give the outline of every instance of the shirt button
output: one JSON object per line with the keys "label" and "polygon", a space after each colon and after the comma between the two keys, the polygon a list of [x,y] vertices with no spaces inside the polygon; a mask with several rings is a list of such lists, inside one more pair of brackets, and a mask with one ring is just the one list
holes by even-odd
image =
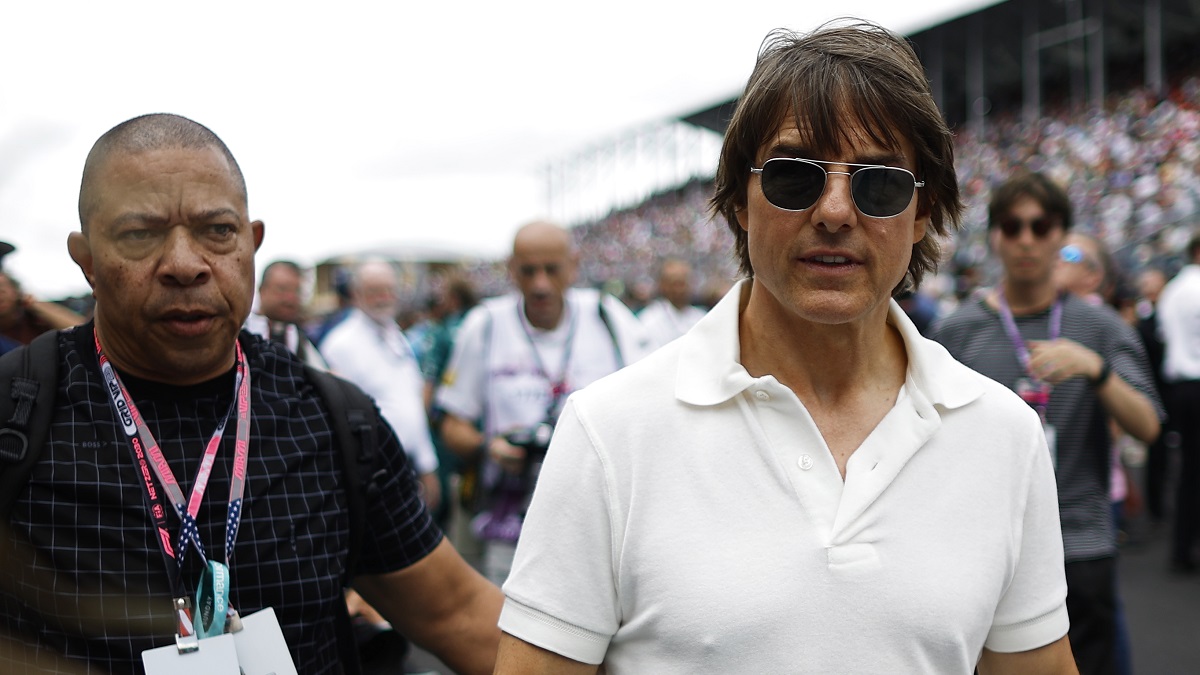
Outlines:
{"label": "shirt button", "polygon": [[770,400],[770,396],[767,392],[762,390],[755,391],[755,396],[758,400],[762,401],[766,401]]}
{"label": "shirt button", "polygon": [[813,466],[814,462],[810,455],[804,454],[799,458],[798,463],[799,467],[805,471],[810,470]]}

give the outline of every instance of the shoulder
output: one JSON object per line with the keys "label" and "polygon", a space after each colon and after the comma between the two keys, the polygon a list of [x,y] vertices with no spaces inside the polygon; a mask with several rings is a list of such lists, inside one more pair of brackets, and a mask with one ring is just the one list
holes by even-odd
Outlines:
{"label": "shoulder", "polygon": [[627,421],[646,413],[654,414],[646,407],[649,403],[657,406],[675,399],[676,375],[680,358],[680,342],[676,341],[613,373],[599,379],[571,396],[577,399],[577,408],[589,414],[612,414],[614,419]]}
{"label": "shoulder", "polygon": [[1093,305],[1074,296],[1068,296],[1064,302],[1063,314],[1064,332],[1076,333],[1070,337],[1082,343],[1099,343],[1117,338],[1136,339],[1136,332],[1132,326],[1128,325],[1116,311],[1107,305]]}
{"label": "shoulder", "polygon": [[932,335],[935,340],[943,344],[968,335],[994,324],[996,319],[996,314],[986,307],[985,302],[982,298],[972,298],[960,305],[955,311],[936,321],[933,327]]}

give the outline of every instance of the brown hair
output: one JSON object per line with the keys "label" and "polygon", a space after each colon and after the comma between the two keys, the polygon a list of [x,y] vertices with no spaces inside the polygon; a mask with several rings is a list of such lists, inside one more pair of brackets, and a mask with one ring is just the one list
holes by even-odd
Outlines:
{"label": "brown hair", "polygon": [[988,208],[988,224],[989,230],[999,224],[1019,200],[1027,197],[1037,201],[1047,216],[1058,219],[1064,232],[1069,231],[1072,225],[1072,207],[1069,197],[1063,188],[1043,174],[1035,172],[1024,171],[1014,175],[994,189]]}
{"label": "brown hair", "polygon": [[850,133],[855,123],[880,145],[897,149],[904,138],[914,147],[916,178],[926,184],[918,193],[918,213],[929,214],[930,222],[926,236],[914,246],[906,277],[893,292],[917,287],[926,272],[935,270],[942,251],[937,236],[958,228],[963,207],[954,170],[952,135],[934,101],[922,66],[908,41],[873,23],[858,22],[847,24],[827,24],[806,35],[780,29],[771,32],[764,41],[755,66],[728,127],[721,152],[710,209],[714,216],[723,214],[735,238],[735,252],[742,274],[753,277],[746,232],[738,224],[737,213],[746,207],[750,170],[761,147],[791,113],[807,144],[817,152],[832,154],[851,143]]}

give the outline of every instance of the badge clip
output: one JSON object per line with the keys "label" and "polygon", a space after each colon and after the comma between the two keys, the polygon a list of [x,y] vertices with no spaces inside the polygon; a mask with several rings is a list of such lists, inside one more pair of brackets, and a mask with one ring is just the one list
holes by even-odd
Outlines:
{"label": "badge clip", "polygon": [[174,598],[174,607],[177,617],[178,632],[176,634],[176,646],[180,654],[199,651],[199,639],[195,633],[192,621],[192,610],[190,598]]}

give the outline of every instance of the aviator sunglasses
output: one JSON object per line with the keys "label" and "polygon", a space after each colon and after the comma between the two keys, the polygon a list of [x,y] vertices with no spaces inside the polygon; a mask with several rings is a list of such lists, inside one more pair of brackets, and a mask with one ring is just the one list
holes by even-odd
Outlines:
{"label": "aviator sunglasses", "polygon": [[[887,218],[901,214],[908,206],[917,188],[924,187],[926,183],[916,181],[914,174],[903,168],[879,165],[832,162],[798,158],[774,158],[766,161],[761,168],[750,167],[750,171],[760,175],[762,191],[768,202],[779,209],[789,211],[803,211],[813,206],[823,193],[829,175],[833,174],[850,176],[851,195],[857,210],[868,217]],[[848,172],[827,170],[824,165],[858,167]]]}

